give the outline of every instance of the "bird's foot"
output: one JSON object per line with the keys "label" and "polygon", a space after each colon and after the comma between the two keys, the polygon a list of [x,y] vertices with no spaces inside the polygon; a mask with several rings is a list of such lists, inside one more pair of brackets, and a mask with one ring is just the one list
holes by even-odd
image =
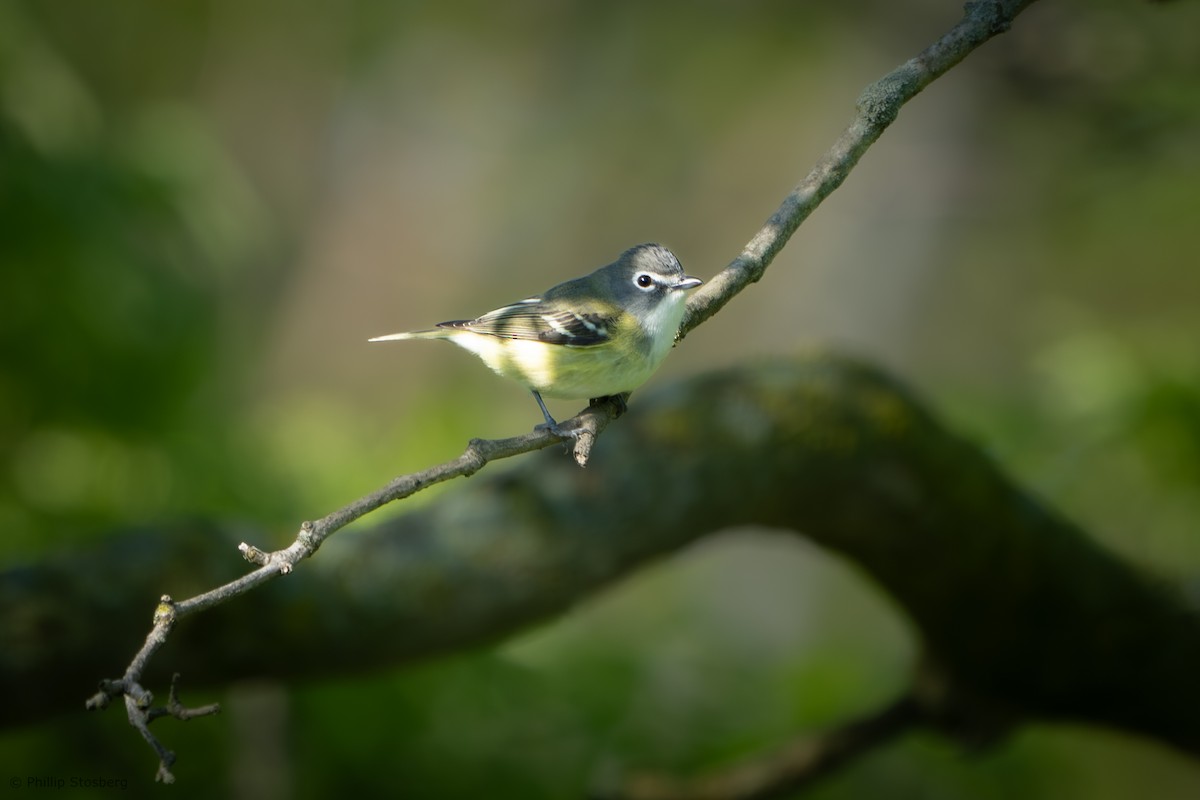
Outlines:
{"label": "bird's foot", "polygon": [[535,431],[544,430],[562,439],[572,441],[578,438],[580,434],[580,430],[576,428],[564,428],[551,416],[542,399],[539,392],[535,390],[531,390],[533,395],[539,406],[543,414],[545,422],[535,426]]}
{"label": "bird's foot", "polygon": [[546,421],[535,426],[534,431],[545,431],[565,440],[574,440],[579,437],[581,430],[577,428],[567,428],[562,426],[551,418]]}

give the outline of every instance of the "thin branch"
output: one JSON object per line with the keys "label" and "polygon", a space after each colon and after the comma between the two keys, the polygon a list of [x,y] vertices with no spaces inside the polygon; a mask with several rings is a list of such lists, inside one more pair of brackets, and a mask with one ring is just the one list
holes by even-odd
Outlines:
{"label": "thin branch", "polygon": [[178,685],[180,678],[180,673],[176,672],[172,676],[167,705],[151,709],[147,716],[147,721],[151,722],[160,717],[167,716],[183,721],[187,721],[197,717],[213,715],[219,713],[221,709],[219,704],[214,703],[192,708],[184,706],[178,697]]}
{"label": "thin branch", "polygon": [[[756,282],[799,225],[818,204],[842,183],[861,156],[894,120],[903,104],[985,41],[1008,28],[1013,18],[1034,0],[974,0],[966,4],[963,19],[929,48],[867,88],[859,98],[856,118],[802,182],[790,194],[734,261],[692,297],[678,339],[709,318],[751,282]],[[271,553],[243,543],[240,550],[258,569],[230,583],[176,604],[164,597],[150,635],[120,681],[102,681],[100,691],[86,703],[88,708],[103,708],[115,697],[124,694],[131,721],[160,755],[159,779],[168,780],[174,756],[159,744],[132,710],[144,708],[150,694],[139,682],[147,663],[164,642],[176,620],[219,604],[289,571],[301,560],[311,555],[328,536],[371,511],[443,481],[472,475],[492,461],[546,448],[562,439],[544,430],[500,440],[473,439],[460,457],[417,473],[397,477],[384,487],[316,521],[304,523],[291,546]],[[563,425],[581,430],[574,443],[575,460],[583,467],[598,436],[619,411],[617,401],[595,403]]]}
{"label": "thin branch", "polygon": [[934,730],[972,750],[993,744],[1012,732],[1021,718],[1012,707],[969,690],[929,654],[924,654],[908,692],[879,711],[819,734],[799,737],[785,747],[697,778],[683,778],[669,774],[641,772],[620,779],[610,791],[598,791],[594,800],[767,800],[788,796],[807,788],[849,762],[916,730]]}
{"label": "thin branch", "polygon": [[978,47],[994,36],[1008,30],[1014,18],[1035,0],[972,0],[965,4],[963,18],[949,31],[925,50],[867,87],[856,102],[858,112],[850,124],[804,179],[788,194],[777,210],[751,239],[740,254],[721,272],[692,294],[677,339],[682,340],[689,332],[712,316],[749,284],[756,283],[799,226],[825,198],[841,185],[862,156],[898,116],[901,107]]}
{"label": "thin branch", "polygon": [[[315,521],[304,521],[293,543],[282,549],[268,552],[243,542],[238,547],[245,559],[258,566],[256,570],[204,593],[177,603],[168,595],[162,596],[154,614],[153,627],[120,680],[101,680],[98,692],[86,701],[87,710],[102,710],[116,697],[124,695],[131,722],[158,753],[160,759],[159,780],[173,781],[169,768],[174,758],[147,729],[147,710],[154,696],[140,684],[140,680],[150,659],[165,643],[176,622],[185,617],[219,605],[281,575],[289,574],[297,563],[313,554],[330,535],[385,504],[408,497],[426,488],[453,478],[470,476],[492,461],[542,449],[565,439],[544,429],[537,429],[529,434],[498,440],[472,439],[462,456],[420,472],[397,477],[383,487]],[[574,457],[581,467],[585,466],[595,441],[611,420],[624,410],[624,398],[604,398],[595,401],[575,417],[562,424],[562,429],[579,431],[572,439]]]}
{"label": "thin branch", "polygon": [[[186,721],[197,717],[214,715],[220,712],[220,705],[215,703],[193,708],[186,707],[178,699],[177,688],[180,677],[179,672],[172,676],[167,705],[152,707],[153,696],[130,678],[128,673],[121,681],[102,682],[100,691],[87,702],[87,709],[101,709],[107,707],[112,697],[123,693],[128,720],[159,757],[159,766],[154,780],[167,784],[173,783],[175,779],[171,770],[176,758],[175,753],[167,748],[149,729],[149,724],[160,717],[169,716],[182,721]],[[161,628],[158,619],[150,638],[157,638],[154,632],[169,629],[171,622],[164,622],[165,627]],[[169,598],[163,597],[163,604],[169,604]],[[145,646],[138,656],[149,651]]]}
{"label": "thin branch", "polygon": [[741,763],[730,769],[691,779],[683,779],[665,774],[640,773],[628,776],[613,790],[601,789],[593,794],[596,800],[766,800],[787,796],[814,783],[847,762],[888,743],[896,738],[921,726],[924,720],[922,708],[916,696],[905,695],[881,711],[819,735],[803,736],[773,753]]}

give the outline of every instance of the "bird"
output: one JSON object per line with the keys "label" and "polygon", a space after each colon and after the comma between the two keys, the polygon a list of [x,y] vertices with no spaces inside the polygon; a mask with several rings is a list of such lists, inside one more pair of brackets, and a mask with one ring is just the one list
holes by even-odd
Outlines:
{"label": "bird", "polygon": [[370,342],[422,339],[444,339],[474,354],[498,374],[522,384],[534,395],[545,421],[539,426],[562,438],[573,438],[579,432],[563,429],[547,410],[543,397],[564,399],[597,398],[625,395],[644,383],[656,370],[674,344],[684,313],[689,290],[702,284],[701,279],[687,275],[676,256],[661,244],[645,243],[626,249],[616,260],[587,274],[558,284],[540,294],[495,309],[475,318],[436,323],[435,327],[374,337]]}

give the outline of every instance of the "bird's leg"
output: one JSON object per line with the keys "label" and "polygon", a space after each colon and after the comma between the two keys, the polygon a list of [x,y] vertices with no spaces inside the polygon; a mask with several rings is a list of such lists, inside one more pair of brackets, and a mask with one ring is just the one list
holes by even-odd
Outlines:
{"label": "bird's leg", "polygon": [[555,435],[565,439],[573,439],[578,437],[580,431],[573,429],[564,429],[554,419],[549,412],[539,392],[535,390],[531,391],[543,414],[545,419],[545,423],[535,426],[535,429],[545,429]]}

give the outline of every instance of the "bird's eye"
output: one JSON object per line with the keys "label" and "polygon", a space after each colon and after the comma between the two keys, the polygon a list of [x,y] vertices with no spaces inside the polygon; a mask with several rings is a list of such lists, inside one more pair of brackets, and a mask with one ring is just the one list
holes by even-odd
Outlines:
{"label": "bird's eye", "polygon": [[641,273],[636,276],[635,281],[637,286],[643,289],[650,289],[654,284],[653,278],[649,274]]}

